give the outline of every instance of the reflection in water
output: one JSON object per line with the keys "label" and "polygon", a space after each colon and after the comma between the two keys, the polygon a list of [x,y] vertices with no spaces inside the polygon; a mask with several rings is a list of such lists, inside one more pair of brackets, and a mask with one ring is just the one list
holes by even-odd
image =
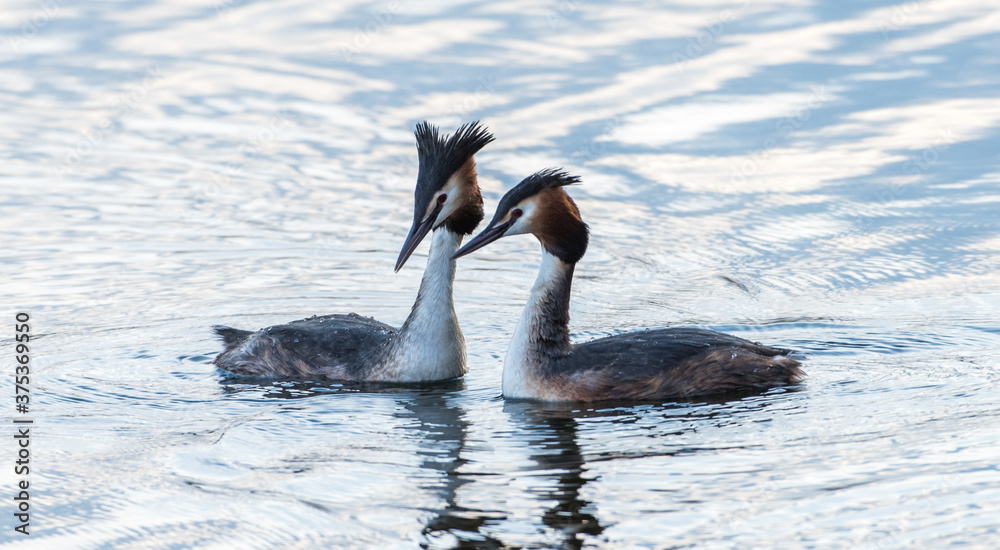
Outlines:
{"label": "reflection in water", "polygon": [[420,533],[426,540],[423,547],[499,548],[504,546],[501,542],[481,533],[480,529],[488,523],[503,519],[502,515],[462,507],[458,502],[458,491],[473,480],[462,475],[460,469],[467,461],[462,455],[465,448],[469,425],[464,410],[454,402],[467,385],[463,379],[440,382],[403,385],[399,384],[311,381],[275,382],[224,374],[220,381],[223,391],[228,394],[252,393],[266,399],[296,400],[343,394],[370,395],[391,397],[399,407],[393,415],[398,421],[393,423],[396,429],[414,432],[416,447],[414,454],[420,458],[419,467],[427,472],[420,477],[425,480],[421,487],[431,492],[444,505],[427,507],[431,514]]}
{"label": "reflection in water", "polygon": [[[608,543],[608,526],[616,522],[598,511],[598,503],[582,497],[587,484],[603,485],[600,489],[591,488],[590,493],[607,495],[608,487],[614,487],[618,498],[632,506],[637,502],[653,503],[658,493],[644,494],[648,487],[616,484],[593,473],[602,469],[614,471],[641,471],[653,462],[668,466],[652,466],[658,473],[661,494],[670,494],[684,489],[674,486],[676,477],[670,477],[670,461],[703,454],[743,451],[743,447],[723,439],[711,445],[693,445],[691,439],[700,430],[740,430],[749,413],[759,417],[773,407],[772,415],[794,414],[797,408],[786,399],[798,392],[794,389],[781,389],[762,395],[745,392],[662,404],[606,403],[597,409],[562,403],[505,402],[503,409],[516,429],[516,441],[528,443],[526,451],[534,466],[522,470],[517,476],[528,485],[524,489],[546,507],[538,516],[536,526],[546,547],[573,549]],[[608,438],[603,435],[613,429],[615,436]],[[589,441],[586,450],[581,442],[585,437]]]}
{"label": "reflection in water", "polygon": [[[443,387],[433,384],[408,386],[390,385],[353,385],[305,382],[258,384],[226,377],[221,381],[227,394],[260,393],[259,398],[283,400],[311,400],[314,406],[331,397],[384,397],[395,405],[390,431],[409,434],[401,439],[413,444],[403,455],[417,456],[419,488],[431,501],[418,507],[425,512],[420,533],[423,548],[503,548],[525,544],[522,539],[511,540],[507,529],[519,514],[550,547],[576,549],[604,540],[608,522],[597,512],[597,503],[583,496],[586,485],[601,482],[593,473],[595,466],[632,469],[651,460],[680,458],[694,454],[737,451],[742,447],[722,442],[700,447],[690,440],[700,430],[738,430],[750,415],[760,418],[773,406],[773,415],[796,414],[796,406],[785,399],[800,392],[794,388],[775,390],[766,395],[736,394],[664,404],[605,403],[601,409],[580,408],[572,404],[550,404],[519,401],[505,402],[501,407],[513,430],[500,441],[472,441],[472,446],[513,444],[528,462],[513,473],[508,473],[509,464],[499,460],[475,471],[469,454],[471,424],[467,412],[460,403],[467,388],[463,380],[450,381]],[[312,471],[320,476],[325,468],[338,468],[335,456],[313,465]],[[533,513],[525,519],[519,494],[528,495]],[[495,500],[475,498],[479,492],[501,491]],[[583,429],[589,431],[590,448],[585,451],[580,441]],[[335,514],[329,503],[307,502],[311,506]],[[505,477],[516,483],[499,490],[494,481]],[[623,499],[630,493],[640,494],[643,488],[623,487]],[[401,492],[401,507],[418,506]],[[610,429],[616,434],[609,440],[602,435]],[[293,460],[289,465],[299,469],[302,460]]]}
{"label": "reflection in water", "polygon": [[483,526],[502,518],[499,514],[465,508],[458,503],[458,491],[473,480],[460,473],[461,467],[468,462],[462,455],[465,448],[469,426],[463,410],[452,403],[447,394],[428,393],[406,403],[406,411],[419,422],[416,428],[422,432],[423,443],[418,454],[422,459],[421,467],[438,474],[432,488],[444,502],[444,507],[437,508],[421,532],[426,541],[421,545],[425,548],[451,547],[456,548],[500,548],[504,545],[498,540],[483,534],[481,530]]}
{"label": "reflection in water", "polygon": [[505,404],[504,411],[511,415],[515,424],[524,429],[529,440],[533,442],[530,458],[536,462],[542,478],[552,476],[554,483],[551,487],[533,490],[537,498],[544,501],[553,501],[554,505],[545,510],[541,518],[542,523],[561,537],[559,548],[574,549],[582,548],[588,536],[599,536],[604,530],[597,518],[592,513],[596,508],[589,502],[581,498],[581,490],[589,480],[583,476],[587,471],[581,448],[577,439],[578,435],[577,421],[567,407],[548,407],[524,402]]}
{"label": "reflection in water", "polygon": [[[420,468],[432,474],[421,486],[436,496],[444,505],[428,508],[432,512],[421,532],[424,548],[505,548],[509,545],[490,533],[507,518],[507,510],[482,510],[460,505],[460,491],[476,482],[476,477],[461,472],[468,459],[463,456],[470,426],[465,411],[455,402],[465,388],[465,380],[452,380],[444,383],[408,385],[294,381],[290,382],[269,382],[223,375],[220,381],[225,394],[252,393],[266,399],[295,400],[342,394],[390,395],[400,407],[394,416],[403,422],[395,424],[401,429],[414,431]],[[580,497],[581,490],[588,482],[583,454],[577,439],[577,417],[624,416],[631,414],[628,408],[580,411],[569,405],[514,402],[504,404],[504,410],[522,433],[517,439],[530,441],[529,457],[536,465],[529,475],[540,487],[531,489],[532,496],[542,502],[553,502],[537,519],[540,526],[545,526],[561,540],[560,548],[581,549],[588,536],[597,536],[604,530],[594,513],[593,505]]]}
{"label": "reflection in water", "polygon": [[420,457],[419,467],[427,472],[422,488],[434,494],[444,505],[427,508],[432,513],[421,531],[425,548],[502,548],[504,544],[481,531],[483,526],[500,521],[504,518],[502,513],[465,508],[458,503],[458,492],[474,480],[462,474],[461,467],[468,461],[463,457],[469,426],[465,411],[454,401],[467,386],[464,379],[407,385],[378,383],[290,381],[286,382],[262,381],[247,377],[237,377],[224,374],[221,378],[222,389],[226,394],[252,393],[266,399],[296,400],[330,395],[351,394],[383,395],[392,397],[399,407],[393,416],[400,421],[393,424],[399,429],[414,432],[416,444],[415,456]]}
{"label": "reflection in water", "polygon": [[315,381],[291,380],[287,381],[263,379],[258,377],[248,377],[234,376],[218,370],[220,387],[225,394],[238,394],[244,392],[259,393],[260,397],[270,399],[299,399],[323,395],[358,394],[416,396],[445,392],[450,393],[462,391],[467,387],[464,379],[455,379],[436,382],[406,384],[373,382],[331,381],[323,380]]}

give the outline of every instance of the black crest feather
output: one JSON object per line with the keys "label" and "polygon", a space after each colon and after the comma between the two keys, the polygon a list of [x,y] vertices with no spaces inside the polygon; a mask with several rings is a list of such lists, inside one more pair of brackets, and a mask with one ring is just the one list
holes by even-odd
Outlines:
{"label": "black crest feather", "polygon": [[418,220],[422,216],[435,193],[445,185],[450,177],[487,144],[495,140],[494,136],[478,121],[463,124],[450,136],[441,136],[437,127],[424,120],[416,126],[415,133],[419,164],[417,183],[415,191],[414,220]]}
{"label": "black crest feather", "polygon": [[571,175],[560,168],[548,168],[539,171],[526,178],[504,195],[501,199],[491,224],[495,224],[506,215],[509,210],[522,201],[537,194],[546,189],[561,187],[580,183],[580,177]]}

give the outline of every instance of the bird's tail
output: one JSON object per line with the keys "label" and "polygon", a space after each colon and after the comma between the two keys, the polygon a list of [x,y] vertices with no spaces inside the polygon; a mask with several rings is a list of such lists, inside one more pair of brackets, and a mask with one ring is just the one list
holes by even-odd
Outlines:
{"label": "bird's tail", "polygon": [[252,331],[242,330],[224,326],[218,325],[213,327],[213,329],[218,336],[222,339],[227,351],[237,346],[253,333]]}

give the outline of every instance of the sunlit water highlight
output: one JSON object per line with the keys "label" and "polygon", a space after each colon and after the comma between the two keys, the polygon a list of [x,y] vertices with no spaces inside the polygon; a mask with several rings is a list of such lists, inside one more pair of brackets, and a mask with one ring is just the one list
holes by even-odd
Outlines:
{"label": "sunlit water highlight", "polygon": [[[115,5],[24,2],[5,7],[0,22],[0,210],[4,350],[11,350],[15,310],[32,315],[33,534],[26,538],[4,527],[0,544],[13,548],[364,547],[839,548],[994,548],[1000,540],[1000,375],[1000,157],[1000,8],[973,1],[658,3],[329,3],[303,2],[125,2]],[[391,269],[408,227],[416,160],[411,129],[425,117],[447,129],[481,118],[499,137],[477,157],[488,210],[515,181],[544,166],[562,166],[585,178],[572,192],[593,230],[591,249],[577,269],[571,325],[578,340],[651,325],[702,326],[803,351],[809,376],[800,387],[756,395],[655,404],[580,407],[504,402],[498,393],[503,354],[538,264],[537,246],[527,237],[506,240],[461,261],[456,286],[458,312],[469,344],[470,374],[462,381],[424,387],[372,388],[227,380],[213,369],[213,323],[255,328],[318,314],[356,311],[399,326],[416,296],[426,244],[400,274]],[[0,478],[7,520],[14,484],[5,443]]]}

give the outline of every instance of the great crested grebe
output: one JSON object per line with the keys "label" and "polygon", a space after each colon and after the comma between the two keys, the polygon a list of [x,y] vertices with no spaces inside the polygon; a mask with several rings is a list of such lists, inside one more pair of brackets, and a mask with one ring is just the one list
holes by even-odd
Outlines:
{"label": "great crested grebe", "polygon": [[568,326],[571,285],[575,266],[585,253],[589,238],[589,228],[582,220],[577,206],[561,187],[581,181],[558,169],[545,169],[527,178],[503,196],[489,226],[452,256],[461,257],[505,236],[531,233],[541,242],[543,259],[537,279],[511,341],[503,366],[502,387],[504,397],[556,401],[595,401],[613,399],[658,399],[766,388],[798,382],[801,376],[800,362],[786,356],[791,350],[774,348],[718,332],[691,328],[670,328],[629,332],[574,345],[570,343]]}
{"label": "great crested grebe", "polygon": [[419,162],[413,222],[395,266],[396,272],[401,268],[427,233],[433,230],[428,260],[412,311],[400,329],[357,314],[316,316],[251,332],[222,326],[214,327],[226,347],[214,361],[219,368],[238,375],[368,381],[413,382],[450,379],[462,376],[466,373],[465,342],[454,311],[452,291],[455,273],[455,262],[451,257],[460,246],[463,236],[471,234],[484,217],[482,196],[478,185],[474,155],[495,138],[477,122],[462,125],[452,136],[440,137],[436,127],[423,121],[415,130]]}

